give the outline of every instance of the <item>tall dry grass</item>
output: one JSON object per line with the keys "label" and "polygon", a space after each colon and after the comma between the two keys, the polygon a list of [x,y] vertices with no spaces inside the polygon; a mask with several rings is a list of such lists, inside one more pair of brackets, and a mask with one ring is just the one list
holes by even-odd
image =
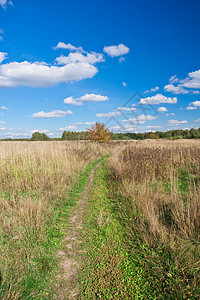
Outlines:
{"label": "tall dry grass", "polygon": [[120,152],[110,158],[111,177],[115,184],[115,188],[114,201],[117,203],[126,231],[134,245],[140,252],[145,262],[143,267],[152,279],[146,278],[152,282],[152,297],[154,292],[158,299],[199,299],[200,287],[200,142],[175,142],[145,141],[132,143]]}
{"label": "tall dry grass", "polygon": [[[86,142],[51,142],[1,142],[0,145],[0,299],[27,299],[32,293],[34,300],[39,294],[38,285],[44,284],[45,280],[42,274],[48,273],[48,270],[52,269],[55,262],[50,249],[54,242],[54,237],[56,233],[53,233],[54,219],[54,213],[59,206],[63,199],[66,199],[67,193],[74,183],[77,176],[88,164],[102,155],[107,154],[107,150],[105,146]],[[45,299],[49,295],[39,295]]]}

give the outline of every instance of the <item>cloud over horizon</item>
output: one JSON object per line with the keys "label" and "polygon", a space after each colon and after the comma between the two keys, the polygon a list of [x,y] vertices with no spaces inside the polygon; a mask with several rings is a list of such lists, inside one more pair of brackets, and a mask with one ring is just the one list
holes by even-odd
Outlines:
{"label": "cloud over horizon", "polygon": [[55,111],[47,112],[42,111],[32,114],[31,118],[52,118],[65,117],[66,115],[70,115],[74,113],[70,110],[65,111],[57,110],[53,110]]}

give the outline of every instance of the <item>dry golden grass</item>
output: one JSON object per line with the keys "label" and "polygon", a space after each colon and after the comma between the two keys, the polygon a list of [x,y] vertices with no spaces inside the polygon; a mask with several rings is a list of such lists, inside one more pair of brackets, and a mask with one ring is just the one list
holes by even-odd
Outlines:
{"label": "dry golden grass", "polygon": [[[147,245],[148,249],[152,249],[163,252],[159,264],[154,257],[153,266],[158,273],[160,272],[174,278],[176,288],[182,297],[190,297],[187,299],[197,299],[197,294],[200,289],[200,238],[200,141],[168,141],[146,140],[131,142],[127,147],[109,158],[110,163],[112,178],[117,184],[117,188],[127,200],[119,203],[119,207],[123,210],[123,214],[129,221],[126,222],[127,232],[135,243]],[[150,261],[150,257],[145,258]],[[170,256],[171,263],[168,261]]]}
{"label": "dry golden grass", "polygon": [[[30,290],[34,282],[41,281],[40,275],[54,263],[51,259],[48,247],[51,247],[53,241],[49,241],[49,233],[55,208],[59,206],[61,200],[67,198],[67,193],[74,183],[77,176],[87,165],[108,151],[105,145],[101,145],[85,142],[51,142],[0,142],[0,231],[0,299],[26,299],[26,291]],[[37,289],[35,286],[35,292],[37,296]]]}

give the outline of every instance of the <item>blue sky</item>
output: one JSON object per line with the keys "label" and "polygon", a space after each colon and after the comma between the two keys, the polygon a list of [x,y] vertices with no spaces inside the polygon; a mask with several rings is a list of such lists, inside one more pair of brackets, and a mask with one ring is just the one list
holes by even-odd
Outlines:
{"label": "blue sky", "polygon": [[198,0],[173,0],[162,1],[158,0],[118,1],[66,1],[62,0],[52,1],[26,0],[22,1],[12,0],[0,0],[0,138],[15,137],[30,137],[34,131],[41,131],[52,137],[60,137],[64,130],[84,130],[96,121],[103,122],[114,132],[140,132],[160,130],[164,131],[181,128],[200,128],[200,122],[200,4]]}

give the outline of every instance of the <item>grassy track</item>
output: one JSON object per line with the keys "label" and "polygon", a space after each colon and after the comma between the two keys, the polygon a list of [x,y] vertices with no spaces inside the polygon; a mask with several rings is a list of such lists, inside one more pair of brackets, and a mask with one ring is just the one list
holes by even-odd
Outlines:
{"label": "grassy track", "polygon": [[[131,203],[129,197],[123,194],[118,183],[111,178],[109,168],[105,162],[97,169],[90,195],[87,208],[85,212],[83,247],[85,253],[83,269],[80,275],[80,299],[167,299],[199,299],[198,293],[199,291],[198,282],[196,282],[196,287],[192,287],[190,281],[186,278],[183,270],[177,264],[176,258],[170,248],[161,243],[152,247],[143,241],[143,227],[139,225],[144,216]],[[185,178],[181,182],[181,189],[184,184]]]}
{"label": "grassy track", "polygon": [[[58,269],[58,262],[56,258],[56,251],[62,248],[62,242],[64,234],[64,230],[68,223],[69,214],[72,208],[76,203],[85,187],[92,168],[102,160],[101,157],[90,164],[79,176],[76,181],[74,186],[70,191],[67,197],[56,202],[55,203],[50,215],[48,217],[48,222],[42,226],[42,228],[33,229],[28,226],[25,226],[25,234],[24,243],[18,243],[16,239],[9,238],[9,236],[0,236],[0,246],[3,242],[5,250],[5,244],[6,242],[8,252],[12,249],[20,250],[22,253],[21,260],[21,265],[27,267],[22,269],[15,262],[16,258],[13,252],[13,261],[11,260],[8,265],[5,253],[3,253],[0,265],[1,265],[1,274],[0,278],[1,282],[0,289],[0,299],[6,300],[9,299],[53,299],[53,293],[55,289],[55,284],[54,279]],[[39,201],[36,194],[36,201]]]}
{"label": "grassy track", "polygon": [[117,217],[110,199],[108,196],[109,192],[106,175],[107,171],[105,163],[103,163],[97,170],[90,196],[88,206],[85,213],[84,232],[84,249],[86,252],[84,259],[84,265],[82,273],[80,274],[81,288],[80,299],[137,299],[132,297],[136,292],[132,274],[133,270],[133,263],[129,256],[129,250],[127,246],[124,231]]}

